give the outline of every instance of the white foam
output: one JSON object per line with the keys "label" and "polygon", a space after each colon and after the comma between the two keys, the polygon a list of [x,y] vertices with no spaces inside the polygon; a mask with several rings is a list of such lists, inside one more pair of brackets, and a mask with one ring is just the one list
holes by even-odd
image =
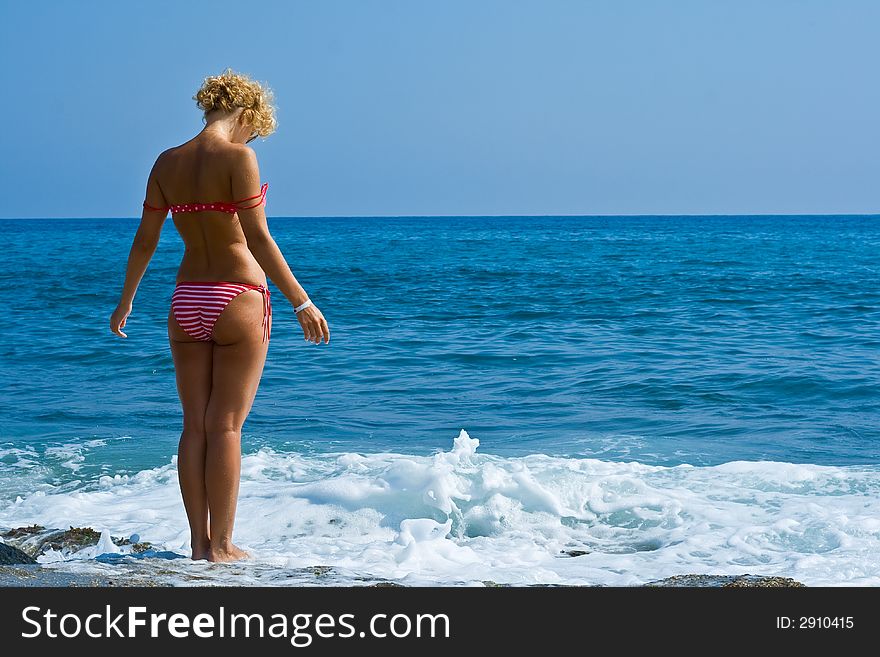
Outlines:
{"label": "white foam", "polygon": [[[315,456],[277,452],[265,448],[243,457],[235,540],[255,558],[228,571],[230,577],[248,578],[264,568],[280,577],[280,569],[328,565],[345,572],[399,580],[403,583],[478,583],[485,579],[516,584],[543,583],[631,585],[684,573],[777,575],[791,577],[809,585],[880,585],[880,468],[858,466],[838,467],[788,463],[736,461],[712,467],[664,466],[540,455],[512,458],[477,453],[479,442],[462,430],[450,451],[424,456],[390,453],[338,453]],[[70,556],[47,554],[40,561],[85,566],[101,553],[121,552],[108,537],[136,534],[158,548],[188,554],[189,533],[177,482],[176,458],[167,465],[130,475],[104,476],[76,487],[13,492],[20,498],[0,509],[0,525],[11,527],[37,523],[48,527],[89,526],[102,530],[101,544]],[[197,574],[205,562],[180,561],[174,567]],[[564,550],[587,550],[588,554],[569,558]],[[101,571],[118,566],[100,564]]]}
{"label": "white foam", "polygon": [[[107,439],[89,439],[44,446],[40,452],[32,445],[17,447],[8,443],[0,446],[0,499],[6,498],[20,490],[54,490],[52,484],[60,478],[59,473],[66,469],[75,474],[81,469],[87,454],[91,448],[107,445]],[[79,481],[67,481],[68,488],[79,484]]]}

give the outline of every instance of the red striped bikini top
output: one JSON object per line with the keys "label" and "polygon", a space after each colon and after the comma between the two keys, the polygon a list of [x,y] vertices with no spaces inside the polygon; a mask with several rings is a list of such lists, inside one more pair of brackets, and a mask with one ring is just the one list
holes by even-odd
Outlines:
{"label": "red striped bikini top", "polygon": [[[143,207],[150,210],[161,211],[167,212],[169,209],[172,213],[193,212],[211,210],[215,210],[225,212],[231,214],[235,214],[238,210],[254,208],[264,203],[268,187],[268,183],[264,183],[261,188],[260,194],[233,202],[194,202],[169,206],[164,208],[157,208],[150,206],[144,200]],[[257,198],[261,199],[254,204],[242,207],[237,205]]]}

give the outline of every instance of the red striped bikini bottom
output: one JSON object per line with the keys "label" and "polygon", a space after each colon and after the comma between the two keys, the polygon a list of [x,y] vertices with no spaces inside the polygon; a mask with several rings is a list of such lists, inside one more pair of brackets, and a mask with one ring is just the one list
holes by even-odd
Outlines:
{"label": "red striped bikini bottom", "polygon": [[269,290],[266,286],[227,281],[182,281],[177,283],[172,296],[171,307],[174,318],[188,335],[200,341],[212,341],[214,324],[228,303],[239,294],[248,290],[256,290],[262,292],[264,300],[263,342],[270,340],[270,329],[271,303]]}

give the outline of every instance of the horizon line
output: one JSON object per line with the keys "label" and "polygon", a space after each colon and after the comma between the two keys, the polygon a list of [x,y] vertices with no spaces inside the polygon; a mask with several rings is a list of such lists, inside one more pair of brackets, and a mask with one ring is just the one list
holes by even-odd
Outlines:
{"label": "horizon line", "polygon": [[[811,213],[789,212],[782,213],[763,212],[759,213],[698,213],[676,214],[672,213],[656,214],[647,213],[607,214],[501,214],[487,215],[465,214],[451,215],[447,214],[429,215],[412,215],[408,214],[394,215],[266,215],[267,219],[277,219],[364,218],[547,218],[566,217],[603,218],[626,217],[880,217],[880,212],[868,213],[847,212],[843,213]],[[29,220],[38,219],[59,220],[70,219],[137,219],[141,217],[134,216],[62,216],[40,217],[0,217],[0,220],[8,220],[21,219]]]}

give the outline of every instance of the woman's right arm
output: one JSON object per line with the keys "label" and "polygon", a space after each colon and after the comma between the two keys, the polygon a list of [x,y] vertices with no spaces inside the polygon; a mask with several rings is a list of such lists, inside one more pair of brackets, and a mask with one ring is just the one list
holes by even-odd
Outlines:
{"label": "woman's right arm", "polygon": [[[308,295],[296,279],[276,242],[269,232],[263,204],[253,208],[240,210],[237,212],[249,249],[265,273],[295,308],[308,300]],[[231,178],[233,198],[246,198],[260,195],[260,176],[256,153],[248,147],[242,147],[234,164]],[[305,339],[318,344],[322,338],[329,344],[329,327],[321,312],[314,304],[296,313],[304,332]]]}

